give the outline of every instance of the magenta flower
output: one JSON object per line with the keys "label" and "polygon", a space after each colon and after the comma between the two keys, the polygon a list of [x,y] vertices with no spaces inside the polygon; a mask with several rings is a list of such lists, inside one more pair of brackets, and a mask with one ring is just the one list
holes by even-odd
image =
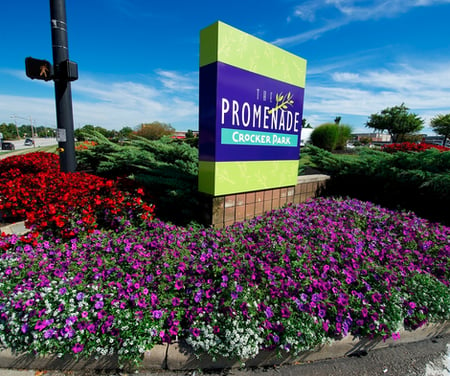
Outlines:
{"label": "magenta flower", "polygon": [[72,351],[75,353],[79,353],[84,350],[84,345],[80,344],[81,343],[77,343],[72,347]]}

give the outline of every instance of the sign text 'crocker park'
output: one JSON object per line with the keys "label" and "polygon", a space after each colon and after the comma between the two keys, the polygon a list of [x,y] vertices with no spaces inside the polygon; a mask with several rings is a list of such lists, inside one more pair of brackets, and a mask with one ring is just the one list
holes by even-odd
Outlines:
{"label": "sign text 'crocker park'", "polygon": [[199,158],[199,191],[215,196],[295,185],[297,181],[299,153],[301,135],[306,65],[305,60],[277,47],[236,29],[221,22],[218,22],[200,31],[200,68],[199,129],[200,133]]}

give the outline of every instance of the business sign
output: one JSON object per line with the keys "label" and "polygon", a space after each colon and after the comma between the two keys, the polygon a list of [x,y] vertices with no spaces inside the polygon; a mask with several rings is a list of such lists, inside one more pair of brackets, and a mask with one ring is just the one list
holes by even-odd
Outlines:
{"label": "business sign", "polygon": [[295,185],[297,181],[299,152],[302,121],[306,66],[306,61],[281,49],[220,22],[218,22],[201,31],[200,56],[199,175],[199,190],[214,196]]}

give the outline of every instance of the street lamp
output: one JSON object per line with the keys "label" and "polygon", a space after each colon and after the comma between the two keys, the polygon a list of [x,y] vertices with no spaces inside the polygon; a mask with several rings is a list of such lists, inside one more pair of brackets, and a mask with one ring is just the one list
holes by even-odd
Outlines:
{"label": "street lamp", "polygon": [[[31,116],[29,118],[30,122],[31,132],[31,138],[33,142],[33,146],[35,147],[34,137],[36,137],[36,135],[34,131],[33,122],[33,120]],[[14,114],[12,117],[15,119],[15,123],[18,137],[20,138],[19,132],[18,131],[16,119],[28,120],[28,118],[18,116]]]}
{"label": "street lamp", "polygon": [[17,116],[15,115],[13,115],[10,117],[14,119],[14,122],[15,126],[18,139],[20,139],[20,136],[17,125],[17,119],[16,121]]}

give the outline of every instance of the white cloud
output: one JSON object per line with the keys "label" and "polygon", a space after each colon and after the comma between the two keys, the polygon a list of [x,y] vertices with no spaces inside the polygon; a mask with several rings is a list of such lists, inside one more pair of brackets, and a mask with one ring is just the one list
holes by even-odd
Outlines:
{"label": "white cloud", "polygon": [[410,110],[423,118],[428,125],[430,118],[440,113],[450,113],[450,82],[442,77],[450,77],[450,69],[448,63],[435,64],[423,62],[417,62],[417,66],[402,64],[394,66],[390,69],[357,71],[338,71],[326,73],[327,78],[321,78],[329,83],[325,85],[313,78],[309,81],[305,94],[305,117],[320,120],[315,125],[328,121],[332,121],[336,115],[342,116],[345,123],[347,117],[353,117],[358,123],[353,125],[361,127],[371,114],[379,112],[383,109],[404,103]]}
{"label": "white cloud", "polygon": [[[91,124],[111,129],[120,129],[125,126],[135,126],[144,122],[159,121],[170,124],[176,128],[181,130],[198,128],[198,112],[197,95],[192,95],[192,90],[197,89],[196,82],[190,75],[183,76],[174,72],[167,72],[159,71],[156,80],[150,81],[148,77],[142,77],[137,80],[114,80],[109,78],[102,80],[85,75],[71,85],[72,89],[74,122],[75,127]],[[33,118],[37,124],[56,126],[55,100],[52,93],[46,92],[47,97],[34,97],[30,95],[19,96],[5,95],[0,95],[0,113],[3,117],[18,114]],[[178,86],[170,82],[179,82]]]}
{"label": "white cloud", "polygon": [[157,78],[161,81],[165,88],[172,90],[198,90],[198,75],[190,74],[184,75],[174,71],[158,70],[157,73],[159,77]]}
{"label": "white cloud", "polygon": [[41,98],[21,96],[5,95],[0,95],[0,107],[1,121],[7,123],[9,122],[14,123],[14,115],[18,116],[17,121],[18,125],[23,124],[28,124],[31,122],[27,119],[31,118],[34,124],[41,125],[56,126],[56,121],[55,102],[53,98]]}
{"label": "white cloud", "polygon": [[307,41],[312,40],[318,39],[324,34],[328,32],[336,29],[347,23],[341,22],[331,22],[322,27],[311,30],[306,32],[291,36],[277,39],[271,42],[274,44],[280,46],[284,46],[300,44]]}
{"label": "white cloud", "polygon": [[310,40],[314,40],[326,33],[353,22],[395,17],[403,13],[407,13],[411,8],[434,6],[444,4],[450,4],[450,0],[411,0],[407,1],[401,0],[314,0],[305,2],[295,7],[293,17],[289,17],[290,21],[293,18],[299,18],[304,21],[313,22],[320,25],[320,20],[324,21],[321,26],[305,32],[290,36],[276,39],[273,43],[282,46],[300,44]]}
{"label": "white cloud", "polygon": [[[78,121],[85,124],[87,120],[91,124],[104,126],[110,128],[120,128],[126,125],[132,126],[146,122],[157,121],[171,124],[176,128],[185,129],[189,128],[193,129],[197,127],[196,121],[198,114],[197,98],[188,95],[193,86],[186,78],[183,83],[178,86],[168,84],[167,75],[162,75],[164,88],[171,90],[163,90],[158,87],[159,83],[148,84],[129,81],[108,83],[91,80],[85,83],[81,87],[73,88],[74,94],[81,93],[83,98],[74,100],[74,113],[82,115],[83,120]],[[170,78],[177,77],[174,73]]]}

